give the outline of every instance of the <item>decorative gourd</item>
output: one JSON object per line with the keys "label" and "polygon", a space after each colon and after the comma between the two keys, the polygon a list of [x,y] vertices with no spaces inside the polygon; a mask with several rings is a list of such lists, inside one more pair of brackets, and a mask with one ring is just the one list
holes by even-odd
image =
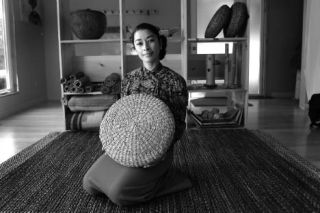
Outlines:
{"label": "decorative gourd", "polygon": [[79,10],[72,12],[71,13],[71,25],[73,33],[80,39],[97,39],[101,38],[104,33],[106,29],[107,24],[107,20],[105,14],[102,12],[94,10],[89,9],[85,9],[83,10]]}
{"label": "decorative gourd", "polygon": [[226,5],[222,5],[216,12],[211,19],[206,29],[205,34],[205,38],[215,38],[220,32],[229,22],[231,14],[231,9]]}
{"label": "decorative gourd", "polygon": [[245,3],[239,2],[235,2],[231,7],[231,15],[230,20],[228,25],[224,27],[223,31],[224,35],[224,37],[239,37],[243,36],[244,33],[246,28],[248,16],[248,13],[247,8]]}

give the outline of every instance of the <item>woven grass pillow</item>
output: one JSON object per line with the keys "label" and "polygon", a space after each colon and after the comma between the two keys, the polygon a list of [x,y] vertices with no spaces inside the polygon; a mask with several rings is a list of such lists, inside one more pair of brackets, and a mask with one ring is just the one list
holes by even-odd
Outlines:
{"label": "woven grass pillow", "polygon": [[222,29],[228,25],[231,15],[231,9],[226,5],[222,5],[215,13],[207,26],[205,33],[205,38],[214,38],[220,33]]}
{"label": "woven grass pillow", "polygon": [[245,33],[246,25],[247,27],[248,14],[247,7],[245,3],[239,2],[235,2],[231,7],[231,15],[230,20],[227,26],[224,27],[223,31],[224,37],[237,37],[235,36],[241,37]]}
{"label": "woven grass pillow", "polygon": [[162,101],[154,96],[143,94],[133,94],[128,96],[123,97],[113,104],[107,112],[102,121],[100,127],[100,138],[104,150],[107,155],[120,164],[129,167],[148,167],[154,164],[164,156],[172,143],[175,127],[174,118],[168,106]]}

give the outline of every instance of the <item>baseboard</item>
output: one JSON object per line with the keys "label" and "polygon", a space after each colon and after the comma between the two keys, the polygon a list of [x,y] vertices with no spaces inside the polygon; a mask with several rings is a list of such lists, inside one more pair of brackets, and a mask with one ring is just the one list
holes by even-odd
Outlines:
{"label": "baseboard", "polygon": [[272,97],[271,96],[259,95],[255,95],[249,94],[249,99],[272,99]]}
{"label": "baseboard", "polygon": [[294,93],[292,92],[273,92],[275,93],[271,93],[271,97],[276,98],[294,98]]}
{"label": "baseboard", "polygon": [[45,101],[44,99],[33,99],[35,100],[21,101],[17,101],[5,104],[3,105],[7,105],[7,106],[0,110],[0,120],[8,117],[12,115],[16,114],[29,108]]}
{"label": "baseboard", "polygon": [[249,99],[271,99],[275,98],[284,99],[290,99],[290,98],[294,99],[294,94],[290,92],[274,92],[276,93],[271,93],[271,95],[263,95],[253,94],[249,94]]}

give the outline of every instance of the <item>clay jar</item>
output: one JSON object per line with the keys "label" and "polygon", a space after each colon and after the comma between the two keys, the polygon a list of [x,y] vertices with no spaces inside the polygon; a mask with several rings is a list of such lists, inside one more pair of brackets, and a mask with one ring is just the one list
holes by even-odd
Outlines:
{"label": "clay jar", "polygon": [[105,32],[107,25],[107,21],[106,17],[104,13],[99,11],[89,9],[85,9],[83,10],[79,10],[72,12],[71,13],[71,25],[72,31],[78,39],[98,39],[102,37]]}

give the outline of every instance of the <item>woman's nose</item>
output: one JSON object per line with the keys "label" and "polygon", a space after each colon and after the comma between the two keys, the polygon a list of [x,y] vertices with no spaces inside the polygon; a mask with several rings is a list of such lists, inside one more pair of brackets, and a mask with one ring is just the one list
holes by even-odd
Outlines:
{"label": "woman's nose", "polygon": [[149,50],[150,47],[147,41],[144,45],[144,50]]}

